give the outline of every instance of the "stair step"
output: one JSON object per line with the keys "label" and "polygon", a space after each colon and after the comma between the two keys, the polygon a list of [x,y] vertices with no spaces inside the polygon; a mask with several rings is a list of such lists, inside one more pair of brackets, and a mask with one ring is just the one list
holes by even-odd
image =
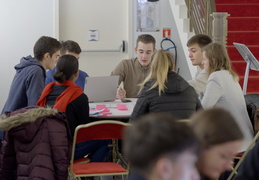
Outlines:
{"label": "stair step", "polygon": [[[247,85],[247,92],[252,93],[250,92],[259,93],[259,77],[257,76],[249,76],[248,82]],[[244,78],[245,77],[241,76],[240,77],[239,83],[242,88],[243,88],[243,84]]]}
{"label": "stair step", "polygon": [[238,42],[243,44],[254,45],[258,45],[259,41],[258,42],[259,36],[259,31],[228,31],[227,42],[228,40],[227,44],[232,46],[233,42]]}
{"label": "stair step", "polygon": [[[235,47],[234,45],[228,45],[227,48],[228,53],[231,60],[232,61],[236,60],[239,61],[244,61],[243,57],[241,55]],[[257,59],[259,62],[259,45],[247,45],[248,48]],[[238,41],[237,43],[239,43]]]}
{"label": "stair step", "polygon": [[259,17],[232,17],[230,16],[227,18],[228,22],[228,30],[231,31],[237,30],[244,31],[259,31]]}
{"label": "stair step", "polygon": [[[217,12],[226,12],[231,15],[228,18],[228,26],[227,47],[228,53],[230,57],[232,66],[234,70],[239,74],[240,80],[239,82],[242,88],[243,86],[243,82],[247,63],[245,61],[235,47],[234,48],[233,42],[241,43],[246,45],[256,58],[259,60],[259,10],[258,12],[259,6],[259,0],[215,0]],[[259,71],[250,70],[249,73],[248,83],[247,90],[247,94],[254,93],[259,93]]]}
{"label": "stair step", "polygon": [[255,3],[259,3],[259,0],[215,0],[216,4],[240,4]]}
{"label": "stair step", "polygon": [[[235,72],[240,76],[244,76],[245,74],[245,72],[247,64],[244,60],[242,61],[231,61],[232,67]],[[251,76],[255,76],[259,77],[259,71],[251,70],[250,68],[249,75]]]}
{"label": "stair step", "polygon": [[217,4],[216,7],[217,12],[226,12],[231,15],[229,16],[231,17],[248,17],[259,16],[259,10],[258,12],[259,6],[259,4],[255,4],[257,3],[253,4]]}
{"label": "stair step", "polygon": [[255,92],[250,91],[250,92],[245,93],[247,94],[259,94],[259,92]]}

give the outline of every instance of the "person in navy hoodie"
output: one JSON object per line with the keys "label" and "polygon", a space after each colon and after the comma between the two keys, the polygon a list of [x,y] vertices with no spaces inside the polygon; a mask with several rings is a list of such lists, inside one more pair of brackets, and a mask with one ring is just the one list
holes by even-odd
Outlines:
{"label": "person in navy hoodie", "polygon": [[48,69],[53,69],[57,61],[60,56],[61,43],[52,37],[42,36],[37,41],[34,46],[34,57],[30,56],[25,57],[21,58],[20,63],[14,67],[16,71],[16,73],[13,79],[9,92],[8,98],[5,104],[1,114],[5,113],[7,111],[13,111],[24,107],[36,105],[36,101],[37,102],[41,94],[44,87],[44,83],[46,75],[45,72]]}
{"label": "person in navy hoodie", "polygon": [[[75,56],[78,60],[80,57],[81,49],[78,43],[74,41],[70,40],[68,40],[62,43],[62,48],[60,52],[62,56],[66,54],[69,54]],[[85,78],[88,77],[88,74],[85,72],[81,70],[79,70],[79,74],[78,78],[75,82],[76,85],[80,87],[81,87],[82,90],[84,90],[85,82]],[[56,81],[53,76],[53,75],[56,71],[56,67],[52,70],[48,70],[46,73],[45,85],[49,84],[51,82],[56,82]]]}

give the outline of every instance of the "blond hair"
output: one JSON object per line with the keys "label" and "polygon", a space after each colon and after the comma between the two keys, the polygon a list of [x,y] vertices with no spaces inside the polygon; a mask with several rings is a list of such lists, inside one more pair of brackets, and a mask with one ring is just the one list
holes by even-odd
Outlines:
{"label": "blond hair", "polygon": [[239,77],[238,76],[232,69],[230,59],[226,50],[223,46],[217,43],[211,43],[207,45],[201,50],[206,53],[205,54],[206,57],[209,61],[208,75],[216,71],[224,70],[228,70],[233,77],[233,78],[235,81],[239,81]]}
{"label": "blond hair", "polygon": [[140,84],[141,88],[143,88],[146,83],[152,79],[154,79],[154,83],[153,84],[150,88],[149,90],[153,89],[157,87],[158,87],[159,94],[160,96],[162,92],[164,92],[167,87],[166,88],[165,84],[167,81],[168,72],[171,71],[175,70],[173,69],[175,68],[173,55],[169,52],[164,50],[158,50],[152,57],[151,67],[151,71],[147,78],[146,78],[142,84]]}

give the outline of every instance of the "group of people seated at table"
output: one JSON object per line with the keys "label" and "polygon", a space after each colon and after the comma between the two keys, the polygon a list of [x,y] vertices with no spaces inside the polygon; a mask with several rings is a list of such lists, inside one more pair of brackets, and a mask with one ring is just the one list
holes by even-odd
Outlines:
{"label": "group of people seated at table", "polygon": [[[143,34],[138,37],[135,50],[137,57],[121,61],[110,75],[119,75],[119,85],[122,81],[125,88],[119,87],[117,93],[117,99],[130,98],[138,98],[129,121],[134,125],[125,132],[125,154],[132,166],[128,179],[200,179],[216,179],[225,171],[231,169],[233,157],[236,153],[245,151],[253,137],[253,128],[248,115],[244,97],[238,81],[238,75],[232,70],[230,60],[224,46],[213,42],[206,34],[199,34],[192,37],[187,44],[190,59],[193,65],[198,66],[198,70],[194,78],[188,81],[175,72],[175,60],[173,54],[165,50],[156,50],[156,42],[153,36],[147,34]],[[88,74],[80,70],[78,61],[81,50],[79,45],[73,41],[67,41],[62,43],[51,37],[43,36],[34,44],[34,57],[30,56],[22,58],[20,64],[15,66],[16,74],[11,85],[7,101],[2,111],[3,116],[0,121],[0,130],[5,132],[3,137],[0,161],[0,178],[6,178],[15,168],[17,172],[12,175],[17,178],[21,176],[30,177],[31,173],[29,169],[24,175],[22,168],[26,167],[33,169],[29,160],[19,157],[18,166],[11,163],[6,164],[7,157],[20,155],[23,151],[28,154],[37,154],[37,148],[27,149],[22,146],[17,146],[20,142],[19,135],[22,127],[23,131],[31,131],[32,127],[27,121],[12,124],[13,119],[17,119],[17,114],[22,113],[30,114],[36,108],[31,106],[49,107],[65,113],[64,121],[61,125],[56,127],[55,132],[66,132],[65,138],[70,144],[76,127],[81,124],[90,123],[88,97],[83,92],[85,78]],[[108,150],[108,141],[100,140],[77,143],[75,153],[75,160],[88,155],[92,162],[104,161]],[[52,160],[55,164],[55,168],[61,179],[68,175],[66,168],[62,168],[63,172],[59,172],[59,165],[69,166],[69,157],[62,161]],[[40,178],[51,179],[53,175],[34,172],[34,176]],[[41,116],[32,116],[35,118],[29,122],[36,124]],[[177,122],[177,119],[189,119],[190,123]],[[53,119],[58,112],[48,115]],[[55,179],[60,179],[54,175]]]}

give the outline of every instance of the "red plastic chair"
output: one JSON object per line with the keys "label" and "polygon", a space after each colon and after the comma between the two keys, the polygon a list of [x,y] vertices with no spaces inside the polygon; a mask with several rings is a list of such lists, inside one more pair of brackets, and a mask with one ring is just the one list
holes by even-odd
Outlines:
{"label": "red plastic chair", "polygon": [[[112,120],[101,120],[103,121],[98,121],[78,126],[75,131],[73,142],[70,169],[71,174],[76,178],[94,176],[108,176],[121,175],[123,179],[125,177],[123,176],[128,174],[128,166],[124,159],[118,151],[117,140],[123,139],[123,132],[124,128],[130,124]],[[78,143],[90,140],[100,140],[103,139],[113,139],[114,144],[113,145],[114,150],[113,156],[114,162],[97,162],[79,163],[75,163],[74,160],[75,145]],[[120,164],[116,163],[117,159],[120,159],[124,163],[127,168],[122,167]]]}

